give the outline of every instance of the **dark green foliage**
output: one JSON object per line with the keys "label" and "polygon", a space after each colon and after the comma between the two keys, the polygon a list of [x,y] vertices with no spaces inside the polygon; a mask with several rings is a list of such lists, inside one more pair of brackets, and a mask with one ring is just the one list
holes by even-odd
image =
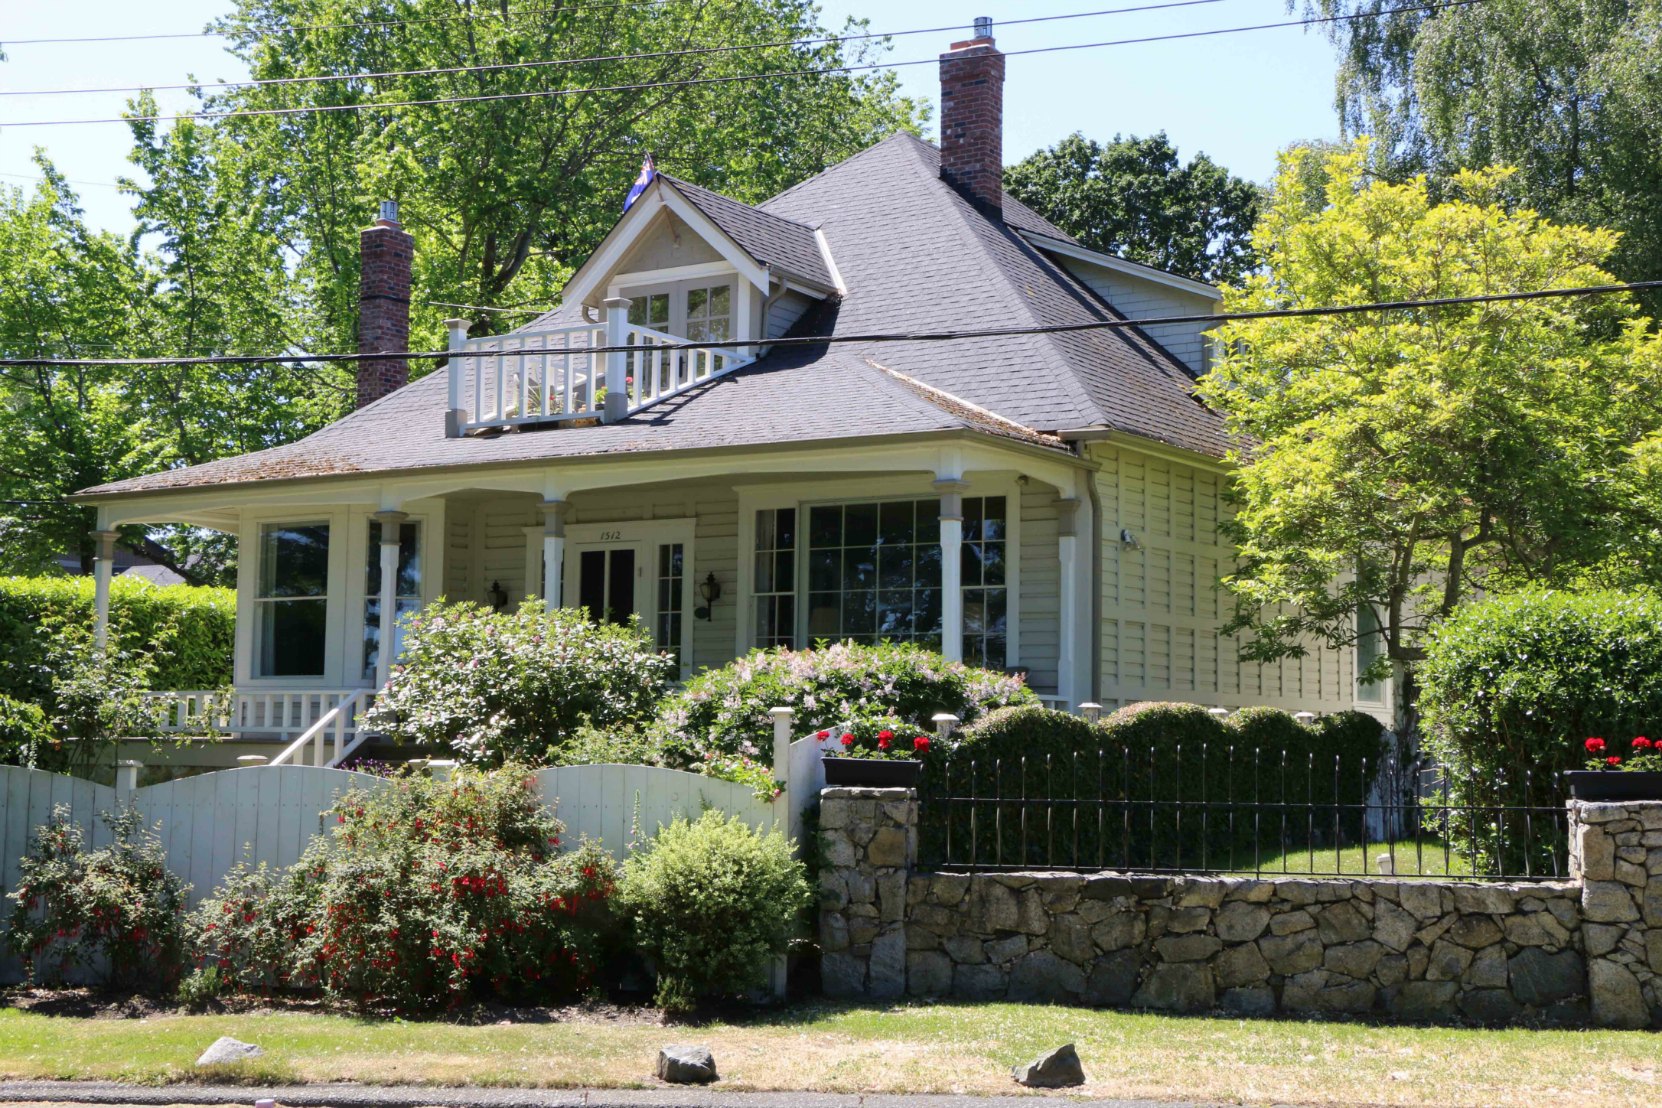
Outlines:
{"label": "dark green foliage", "polygon": [[52,733],[43,711],[34,704],[0,694],[0,765],[33,765],[42,749],[52,741]]}
{"label": "dark green foliage", "polygon": [[762,836],[738,818],[707,810],[696,822],[678,818],[626,861],[617,904],[631,923],[638,948],[651,959],[659,974],[658,1003],[665,1008],[687,1008],[698,998],[734,996],[764,982],[769,958],[784,953],[798,915],[812,901],[802,862],[792,857],[788,842],[777,830]]}
{"label": "dark green foliage", "polygon": [[[1550,805],[1562,770],[1583,768],[1586,737],[1606,737],[1617,750],[1636,734],[1656,737],[1662,717],[1662,597],[1646,591],[1573,593],[1534,591],[1465,605],[1433,633],[1419,671],[1425,751],[1448,768],[1450,798],[1458,802]],[[1491,820],[1475,831],[1478,849],[1490,857],[1502,853],[1502,832],[1509,847],[1532,837]],[[1475,829],[1463,824],[1452,829],[1457,841],[1471,844]]]}
{"label": "dark green foliage", "polygon": [[17,887],[7,893],[13,905],[5,939],[9,948],[26,962],[35,980],[59,981],[72,971],[101,974],[107,983],[133,989],[172,985],[182,967],[184,915],[189,886],[165,868],[165,854],[156,835],[145,824],[135,808],[100,815],[113,834],[112,845],[96,850],[87,850],[82,829],[70,821],[67,807],[57,806],[52,821],[36,830],[28,854],[22,859]]}
{"label": "dark green foliage", "polygon": [[[130,649],[143,650],[155,664],[153,679],[156,689],[217,689],[231,682],[235,626],[235,593],[230,589],[183,586],[158,587],[142,581],[115,580],[111,585],[111,638]],[[67,628],[90,632],[94,618],[94,582],[90,577],[30,578],[0,578],[0,670],[0,694],[46,706],[51,703],[52,681],[47,666],[51,646]]]}
{"label": "dark green foliage", "polygon": [[979,864],[1138,868],[1228,869],[1251,866],[1256,852],[1279,853],[1283,847],[1354,842],[1361,834],[1359,806],[1379,772],[1382,727],[1370,717],[1346,711],[1306,727],[1278,709],[1250,707],[1221,720],[1197,704],[1143,703],[1122,708],[1093,727],[1075,715],[1042,709],[1010,709],[992,714],[966,730],[948,757],[928,763],[922,844],[924,858],[975,862]]}
{"label": "dark green foliage", "polygon": [[797,735],[892,715],[920,734],[934,734],[933,715],[946,711],[968,722],[997,707],[1038,703],[1036,697],[1020,678],[945,661],[941,655],[910,643],[859,644],[844,642],[801,652],[782,648],[755,651],[721,668],[701,674],[662,704],[652,730],[671,762],[696,765],[714,756],[743,756],[772,765],[772,707],[792,707],[796,712],[793,725]]}

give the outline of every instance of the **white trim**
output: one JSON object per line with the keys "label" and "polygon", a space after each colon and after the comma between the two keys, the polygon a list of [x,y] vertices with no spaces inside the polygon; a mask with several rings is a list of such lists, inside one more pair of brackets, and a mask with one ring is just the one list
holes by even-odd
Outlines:
{"label": "white trim", "polygon": [[839,269],[835,262],[827,239],[822,229],[816,228],[814,233],[815,240],[836,290],[840,294],[846,295],[847,289]]}
{"label": "white trim", "polygon": [[680,653],[682,676],[690,675],[692,665],[694,602],[698,580],[695,542],[696,516],[669,519],[610,522],[566,525],[562,588],[565,597],[574,600],[578,595],[579,556],[584,549],[634,548],[636,552],[635,610],[650,632],[655,632],[655,621],[658,609],[656,555],[658,546],[670,543],[683,545],[683,575]]}
{"label": "white trim", "polygon": [[639,289],[649,285],[666,284],[686,280],[697,280],[723,276],[735,276],[739,273],[731,263],[724,261],[701,263],[652,270],[634,271],[615,274],[607,287],[608,298],[628,295],[624,290]]}
{"label": "white trim", "polygon": [[1019,235],[1036,249],[1096,265],[1114,272],[1177,289],[1221,302],[1223,294],[1216,286],[1156,268],[1060,241],[1034,232],[1018,231]]}

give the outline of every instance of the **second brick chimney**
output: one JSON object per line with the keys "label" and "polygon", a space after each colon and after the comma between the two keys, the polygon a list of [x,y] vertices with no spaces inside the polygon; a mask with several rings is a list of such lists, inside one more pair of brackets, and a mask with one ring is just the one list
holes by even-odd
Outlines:
{"label": "second brick chimney", "polygon": [[[359,354],[408,351],[409,340],[409,311],[412,277],[413,238],[400,226],[397,201],[382,201],[377,222],[360,232],[360,313],[358,333]],[[409,380],[407,360],[400,358],[360,360],[357,365],[356,406],[360,408],[404,386]]]}
{"label": "second brick chimney", "polygon": [[956,43],[940,57],[941,103],[940,142],[940,176],[981,208],[997,213],[1002,211],[1002,90],[1005,74],[1005,56],[994,46],[991,18],[977,18],[974,39]]}

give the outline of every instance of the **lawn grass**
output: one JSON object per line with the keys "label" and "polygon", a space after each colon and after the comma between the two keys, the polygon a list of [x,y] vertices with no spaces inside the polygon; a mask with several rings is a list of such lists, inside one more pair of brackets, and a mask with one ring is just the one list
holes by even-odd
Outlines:
{"label": "lawn grass", "polygon": [[259,1043],[269,1054],[211,1079],[252,1083],[329,1082],[625,1087],[647,1085],[659,1045],[692,1040],[712,1047],[727,1089],[850,1092],[1012,1093],[1009,1067],[1061,1042],[1075,1041],[1091,1082],[1079,1092],[1090,1096],[1320,1105],[1655,1105],[1662,1090],[1662,1042],[1654,1033],[1426,1028],[1286,1020],[1251,1021],[1008,1004],[918,1004],[889,1007],[812,1004],[743,1020],[673,1028],[623,1021],[468,1026],[292,1013],[82,1019],[0,1008],[0,1079],[111,1079],[154,1084],[203,1079],[190,1063],[219,1034]]}
{"label": "lawn grass", "polygon": [[[1353,845],[1340,848],[1324,847],[1290,849],[1284,854],[1271,847],[1263,851],[1257,865],[1257,872],[1267,875],[1297,875],[1305,873],[1335,874],[1382,877],[1378,859],[1384,855],[1392,855],[1393,876],[1440,876],[1469,877],[1473,875],[1470,859],[1456,847],[1446,847],[1441,841],[1426,838],[1417,843],[1410,838],[1392,843],[1370,843],[1365,847]],[[1243,867],[1234,871],[1251,875],[1255,870]]]}

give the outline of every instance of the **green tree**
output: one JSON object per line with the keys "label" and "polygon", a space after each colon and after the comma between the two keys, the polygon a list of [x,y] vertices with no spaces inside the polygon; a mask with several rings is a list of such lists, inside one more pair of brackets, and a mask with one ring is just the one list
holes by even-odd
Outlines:
{"label": "green tree", "polygon": [[[565,280],[611,227],[646,151],[654,152],[662,169],[751,202],[772,195],[900,128],[917,129],[926,111],[897,93],[894,76],[835,72],[887,49],[878,42],[787,45],[825,35],[810,0],[711,0],[645,5],[550,4],[547,0],[506,0],[490,6],[463,0],[243,0],[219,26],[255,78],[280,79],[347,73],[363,78],[232,90],[209,98],[213,108],[252,110],[351,105],[353,110],[230,118],[214,127],[243,160],[253,191],[266,197],[273,234],[294,247],[316,316],[301,339],[317,350],[350,348],[356,323],[358,235],[382,197],[400,199],[402,219],[416,239],[415,343],[442,344],[442,320],[459,310],[435,304],[551,304]],[[577,63],[397,77],[367,75],[480,66],[509,66],[560,59]],[[426,107],[379,107],[405,100],[511,97]],[[476,312],[475,333],[510,327],[512,317]],[[777,72],[776,79],[721,82],[724,77]]]}
{"label": "green tree", "polygon": [[[1320,0],[1312,6],[1323,15],[1356,16],[1330,25],[1341,56],[1337,93],[1341,122],[1350,134],[1374,134],[1376,169],[1395,180],[1426,172],[1440,190],[1462,169],[1508,164],[1519,170],[1509,185],[1529,204],[1555,220],[1608,226],[1624,232],[1607,265],[1631,280],[1662,277],[1662,221],[1655,217],[1662,194],[1662,62],[1655,45],[1662,32],[1662,6],[1652,0],[1496,0],[1437,10],[1376,0]],[[1650,294],[1645,299],[1654,311],[1662,298]]]}
{"label": "green tree", "polygon": [[[1358,609],[1371,608],[1382,631],[1383,669],[1419,659],[1426,629],[1474,591],[1572,580],[1623,551],[1636,444],[1662,426],[1662,345],[1627,297],[1606,296],[1441,307],[1419,311],[1237,321],[1217,329],[1225,354],[1199,388],[1243,443],[1234,456],[1240,565],[1225,581],[1239,603],[1232,629],[1250,631],[1246,652],[1258,660],[1302,654],[1314,639],[1339,647],[1355,641]],[[1296,149],[1284,158],[1275,196],[1254,237],[1268,268],[1225,296],[1225,312],[1507,292],[1611,282],[1599,265],[1618,241],[1608,230],[1553,224],[1532,211],[1493,203],[1507,171],[1462,172],[1452,183],[1457,197],[1436,204],[1423,181],[1364,184],[1365,143],[1311,170],[1304,162],[1314,152]],[[1311,182],[1325,182],[1319,202],[1304,192]]]}
{"label": "green tree", "polygon": [[1017,198],[1090,248],[1208,282],[1239,282],[1256,264],[1249,236],[1261,205],[1260,188],[1235,176],[1202,153],[1184,164],[1165,132],[1145,137],[1117,136],[1105,146],[1076,133],[1048,149],[1038,151],[1006,170],[1006,188]]}

